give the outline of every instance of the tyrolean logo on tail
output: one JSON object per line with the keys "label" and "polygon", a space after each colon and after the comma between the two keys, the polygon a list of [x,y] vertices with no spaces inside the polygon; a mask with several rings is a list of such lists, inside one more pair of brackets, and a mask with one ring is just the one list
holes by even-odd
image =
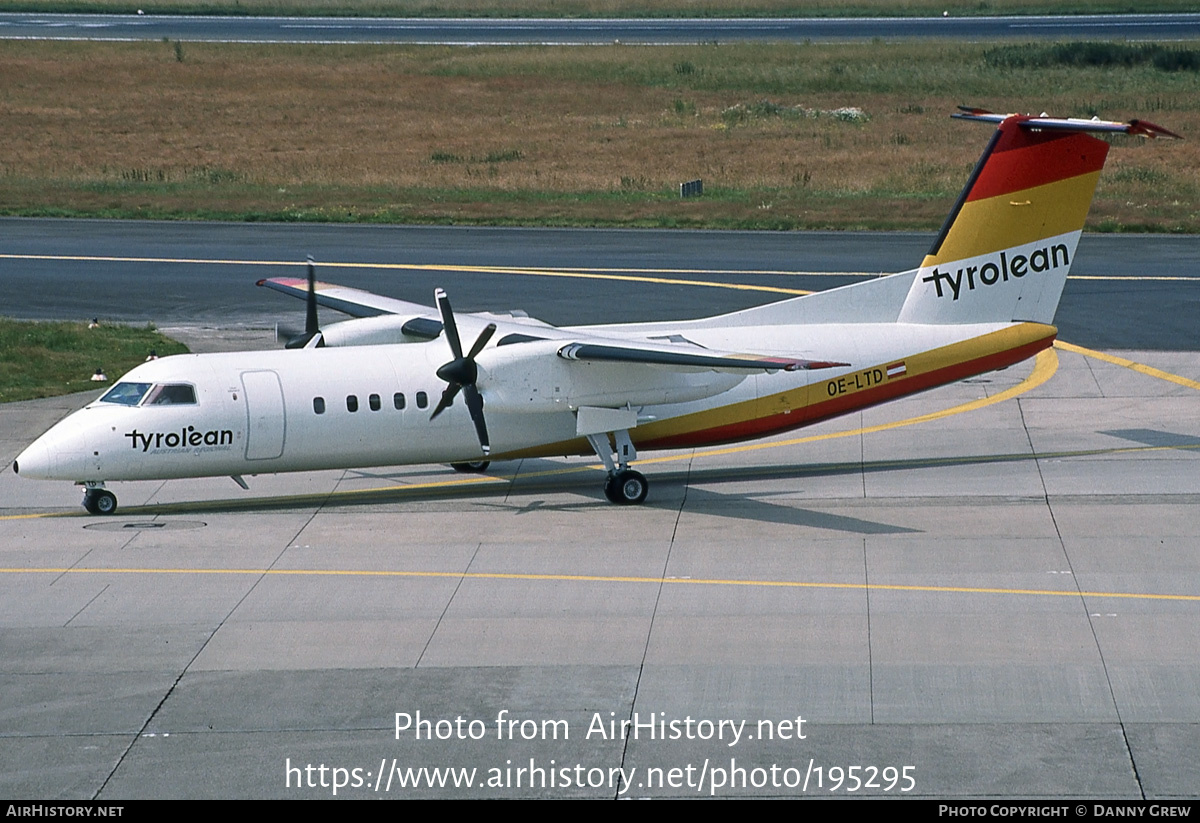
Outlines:
{"label": "tyrolean logo on tail", "polygon": [[1060,243],[1053,246],[1037,249],[1028,255],[1018,254],[1009,259],[1006,252],[1000,252],[998,260],[992,259],[978,266],[974,265],[959,269],[953,274],[948,270],[943,272],[936,265],[930,274],[922,278],[922,282],[933,282],[939,299],[948,293],[943,288],[943,281],[948,285],[952,300],[957,301],[965,283],[968,291],[975,291],[977,280],[980,286],[992,286],[999,282],[1007,282],[1010,278],[1021,278],[1030,273],[1037,273],[1070,265],[1069,252],[1065,244]]}

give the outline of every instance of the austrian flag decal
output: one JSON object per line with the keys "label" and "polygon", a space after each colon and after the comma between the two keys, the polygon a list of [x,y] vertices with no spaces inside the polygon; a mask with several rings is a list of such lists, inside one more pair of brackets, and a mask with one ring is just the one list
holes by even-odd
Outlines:
{"label": "austrian flag decal", "polygon": [[903,360],[899,362],[892,364],[886,367],[886,373],[888,378],[891,379],[905,376],[906,372],[906,364]]}

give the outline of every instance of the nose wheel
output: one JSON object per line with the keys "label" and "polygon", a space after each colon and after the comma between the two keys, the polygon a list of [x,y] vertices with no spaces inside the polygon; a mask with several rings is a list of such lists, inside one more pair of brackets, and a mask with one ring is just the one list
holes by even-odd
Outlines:
{"label": "nose wheel", "polygon": [[83,500],[83,507],[92,515],[111,515],[117,511],[117,500],[115,495],[106,489],[98,488],[91,488],[86,491]]}

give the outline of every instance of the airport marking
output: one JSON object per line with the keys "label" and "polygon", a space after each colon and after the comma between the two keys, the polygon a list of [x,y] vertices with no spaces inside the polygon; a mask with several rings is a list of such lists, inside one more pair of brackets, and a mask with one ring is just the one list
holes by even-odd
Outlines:
{"label": "airport marking", "polygon": [[386,578],[476,580],[505,580],[546,582],[721,586],[767,588],[842,590],[872,592],[904,592],[950,594],[985,594],[1048,597],[1099,597],[1119,599],[1200,602],[1200,595],[1150,593],[955,586],[946,586],[711,578],[515,573],[391,570],[226,568],[46,567],[42,568],[0,568],[0,574],[70,574],[165,575],[243,575],[312,577],[335,576]]}
{"label": "airport marking", "polygon": [[1113,355],[1068,343],[1059,340],[1054,343],[1055,347],[1130,369],[1136,372],[1200,391],[1200,382],[1196,381],[1140,363]]}
{"label": "airport marking", "polygon": [[[417,264],[325,261],[316,264],[322,268],[453,272],[602,280],[647,283],[661,285],[685,285],[801,296],[813,293],[809,290],[782,287],[632,274],[637,269],[551,269],[516,267],[435,264]],[[305,262],[285,261],[102,256],[0,254],[0,259],[13,259],[76,262],[104,262],[209,265],[269,266],[307,266]],[[785,274],[805,276],[807,272],[789,272],[741,270],[648,269],[643,271],[661,274],[687,274],[728,275]]]}
{"label": "airport marking", "polygon": [[[330,268],[413,271],[433,271],[588,279],[646,283],[664,285],[686,285],[804,296],[813,291],[782,287],[689,279],[662,275],[829,277],[859,277],[865,279],[883,276],[889,273],[861,272],[762,270],[746,269],[640,268],[587,268],[569,267],[554,269],[522,267],[335,261],[325,261],[318,265]],[[199,265],[279,266],[296,267],[307,265],[302,261],[288,261],[154,257],[33,254],[3,253],[0,259],[76,262],[104,262]],[[1200,277],[1157,275],[1140,276],[1118,275],[1069,275],[1068,280],[1172,282],[1200,281]]]}

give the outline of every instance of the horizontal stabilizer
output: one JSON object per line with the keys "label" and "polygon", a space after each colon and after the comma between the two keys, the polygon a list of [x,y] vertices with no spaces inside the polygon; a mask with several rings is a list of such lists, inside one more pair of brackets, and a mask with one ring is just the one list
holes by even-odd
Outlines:
{"label": "horizontal stabilizer", "polygon": [[[1021,117],[1019,124],[1021,128],[1028,130],[1042,130],[1076,132],[1121,133],[1151,138],[1162,137],[1184,139],[1179,135],[1148,121],[1136,119],[1126,122],[1101,121],[1097,118],[1086,119],[1078,118],[1053,118],[1043,115],[1038,117],[1028,116]],[[961,112],[950,115],[958,119],[999,124],[1010,117],[1019,115],[993,113],[983,109],[959,106]]]}

